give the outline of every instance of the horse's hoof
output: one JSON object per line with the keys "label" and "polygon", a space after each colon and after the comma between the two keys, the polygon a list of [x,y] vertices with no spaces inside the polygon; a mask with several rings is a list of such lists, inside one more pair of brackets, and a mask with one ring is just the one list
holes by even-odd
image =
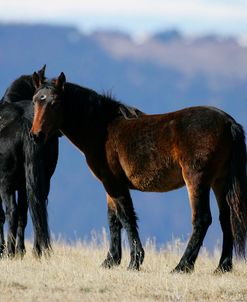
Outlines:
{"label": "horse's hoof", "polygon": [[24,250],[20,251],[16,251],[16,258],[18,258],[22,260],[24,257],[26,253],[26,251]]}
{"label": "horse's hoof", "polygon": [[228,273],[232,271],[232,266],[220,266],[222,265],[218,266],[214,271],[215,276],[216,275],[220,275],[226,273]]}
{"label": "horse's hoof", "polygon": [[134,262],[133,264],[131,261],[127,269],[128,270],[135,271],[139,271],[140,269],[140,263]]}
{"label": "horse's hoof", "polygon": [[143,249],[139,251],[139,252],[131,254],[131,260],[127,269],[130,270],[138,270],[139,272],[141,264],[143,263],[144,257],[145,254]]}
{"label": "horse's hoof", "polygon": [[8,259],[12,260],[13,259],[15,258],[15,253],[11,252],[8,252],[7,255]]}
{"label": "horse's hoof", "polygon": [[220,263],[214,272],[214,274],[220,274],[228,272],[231,272],[232,270],[232,258],[228,257],[230,258],[225,258],[224,261],[220,261]]}
{"label": "horse's hoof", "polygon": [[184,265],[180,264],[176,266],[171,272],[172,274],[177,273],[181,273],[185,274],[192,273],[194,270],[194,266],[192,265],[187,265],[189,264]]}
{"label": "horse's hoof", "polygon": [[103,268],[108,269],[112,268],[114,265],[111,260],[110,262],[108,259],[105,259],[100,266]]}
{"label": "horse's hoof", "polygon": [[26,254],[26,250],[25,247],[21,246],[23,247],[19,246],[17,246],[16,249],[16,254],[17,258],[23,259],[24,255]]}
{"label": "horse's hoof", "polygon": [[103,262],[101,265],[102,268],[109,269],[113,268],[114,266],[118,266],[120,263],[120,259],[116,260],[115,260],[111,257],[107,257]]}
{"label": "horse's hoof", "polygon": [[32,252],[33,257],[37,260],[40,260],[42,255],[42,251],[41,250],[33,249]]}
{"label": "horse's hoof", "polygon": [[5,256],[6,252],[5,245],[1,245],[0,248],[0,258],[3,258]]}

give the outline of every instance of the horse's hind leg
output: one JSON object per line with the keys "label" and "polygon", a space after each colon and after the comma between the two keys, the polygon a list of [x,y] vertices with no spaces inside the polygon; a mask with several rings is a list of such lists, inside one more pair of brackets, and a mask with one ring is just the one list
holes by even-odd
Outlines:
{"label": "horse's hind leg", "polygon": [[25,239],[25,230],[27,223],[27,215],[28,207],[26,194],[24,190],[19,190],[18,193],[18,207],[17,205],[18,211],[18,223],[17,232],[16,249],[16,253],[22,257],[23,257],[26,251],[25,248],[24,237]]}
{"label": "horse's hind leg", "polygon": [[4,229],[5,215],[2,205],[2,201],[0,198],[0,258],[3,254],[5,246],[4,233]]}
{"label": "horse's hind leg", "polygon": [[121,256],[122,252],[121,247],[121,233],[122,225],[119,219],[116,214],[114,202],[113,201],[109,195],[107,195],[108,211],[108,220],[110,232],[110,247],[106,258],[102,264],[102,266],[106,268],[110,268],[115,265],[119,265],[121,261]]}
{"label": "horse's hind leg", "polygon": [[233,243],[233,237],[231,228],[230,215],[230,209],[227,203],[226,198],[225,180],[222,180],[218,182],[213,186],[214,193],[215,193],[219,209],[219,218],[223,234],[222,252],[218,267],[215,271],[216,273],[219,272],[224,272],[231,271],[232,269],[232,265]]}
{"label": "horse's hind leg", "polygon": [[137,219],[129,192],[128,191],[125,195],[115,199],[116,208],[116,212],[123,226],[127,233],[128,239],[130,246],[130,253],[131,259],[129,264],[128,269],[138,270],[144,259],[144,251],[139,237],[137,223]]}
{"label": "horse's hind leg", "polygon": [[189,195],[192,212],[192,219],[193,229],[192,234],[185,251],[179,263],[172,272],[190,272],[194,269],[194,265],[208,228],[212,221],[209,202],[209,193],[210,189],[207,185],[203,184],[204,182],[200,179],[200,175],[190,175],[190,178],[184,177],[185,179]]}
{"label": "horse's hind leg", "polygon": [[16,234],[17,230],[17,207],[16,203],[15,192],[10,193],[6,192],[2,192],[1,194],[2,200],[4,200],[6,207],[6,215],[8,223],[9,229],[8,227],[7,244],[7,251],[9,256],[13,256],[15,253]]}

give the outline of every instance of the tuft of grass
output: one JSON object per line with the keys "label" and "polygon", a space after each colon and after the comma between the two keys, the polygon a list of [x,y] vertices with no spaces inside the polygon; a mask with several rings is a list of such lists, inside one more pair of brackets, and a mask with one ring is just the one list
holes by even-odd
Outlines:
{"label": "tuft of grass", "polygon": [[104,234],[99,241],[96,236],[92,241],[87,243],[79,241],[72,245],[68,245],[60,240],[53,243],[53,252],[50,258],[37,261],[32,255],[32,247],[30,242],[27,243],[27,253],[23,260],[19,259],[0,259],[0,269],[1,273],[0,284],[0,301],[49,301],[53,302],[74,301],[145,301],[242,301],[247,301],[247,265],[242,261],[234,260],[234,272],[221,275],[214,275],[213,272],[218,263],[219,255],[217,251],[211,256],[204,249],[200,254],[195,267],[195,272],[191,274],[169,274],[178,262],[184,245],[181,241],[175,240],[164,248],[157,250],[153,242],[148,240],[145,247],[146,256],[140,272],[127,271],[129,251],[126,245],[123,251],[123,258],[120,266],[112,269],[104,269],[99,267],[107,253],[108,243]]}

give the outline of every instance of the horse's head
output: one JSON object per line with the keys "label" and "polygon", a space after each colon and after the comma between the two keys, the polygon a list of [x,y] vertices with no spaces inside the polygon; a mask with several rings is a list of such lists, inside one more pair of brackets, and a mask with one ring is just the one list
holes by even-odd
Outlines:
{"label": "horse's head", "polygon": [[62,106],[64,87],[66,80],[64,73],[62,72],[59,77],[50,81],[45,81],[40,75],[35,72],[33,75],[33,80],[36,90],[34,97],[33,95],[34,109],[34,117],[31,132],[34,136],[38,137],[44,135],[46,140],[51,136],[57,132],[61,125],[63,113]]}

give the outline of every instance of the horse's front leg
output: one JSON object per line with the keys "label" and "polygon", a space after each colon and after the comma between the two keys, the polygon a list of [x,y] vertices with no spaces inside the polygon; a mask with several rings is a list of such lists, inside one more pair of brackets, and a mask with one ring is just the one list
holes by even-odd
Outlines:
{"label": "horse's front leg", "polygon": [[116,213],[114,202],[109,195],[107,195],[108,213],[108,219],[110,234],[110,247],[106,258],[102,264],[102,266],[106,268],[110,268],[116,265],[119,265],[121,261],[122,252],[121,245],[121,233],[122,225]]}
{"label": "horse's front leg", "polygon": [[1,196],[5,203],[6,207],[6,215],[8,223],[9,229],[8,227],[7,245],[7,249],[8,255],[12,257],[13,256],[15,255],[16,231],[17,233],[17,208],[15,196],[15,192],[10,193],[8,192],[1,192]]}
{"label": "horse's front leg", "polygon": [[0,198],[0,257],[4,256],[3,255],[4,250],[5,246],[4,233],[4,227],[5,217],[5,213],[2,206],[2,201]]}
{"label": "horse's front leg", "polygon": [[179,263],[172,272],[182,272],[187,273],[193,271],[195,262],[202,244],[208,228],[212,221],[209,202],[209,193],[210,189],[197,179],[195,174],[193,181],[187,179],[186,183],[189,195],[192,212],[192,218],[193,230],[192,234],[185,251]]}
{"label": "horse's front leg", "polygon": [[[126,230],[130,247],[130,253],[131,259],[128,268],[129,269],[139,270],[140,266],[144,259],[144,251],[139,237],[137,223],[137,218],[134,209],[131,197],[128,190],[124,190],[126,191],[122,194],[108,193],[111,197],[112,204],[112,208],[114,209],[116,215],[120,221],[124,229]],[[119,197],[114,197],[117,195]]]}
{"label": "horse's front leg", "polygon": [[27,197],[25,191],[20,190],[19,192],[18,190],[18,225],[17,232],[16,249],[16,253],[21,257],[23,257],[26,251],[25,248],[24,237],[25,239],[25,230],[27,223],[27,214],[28,210]]}

